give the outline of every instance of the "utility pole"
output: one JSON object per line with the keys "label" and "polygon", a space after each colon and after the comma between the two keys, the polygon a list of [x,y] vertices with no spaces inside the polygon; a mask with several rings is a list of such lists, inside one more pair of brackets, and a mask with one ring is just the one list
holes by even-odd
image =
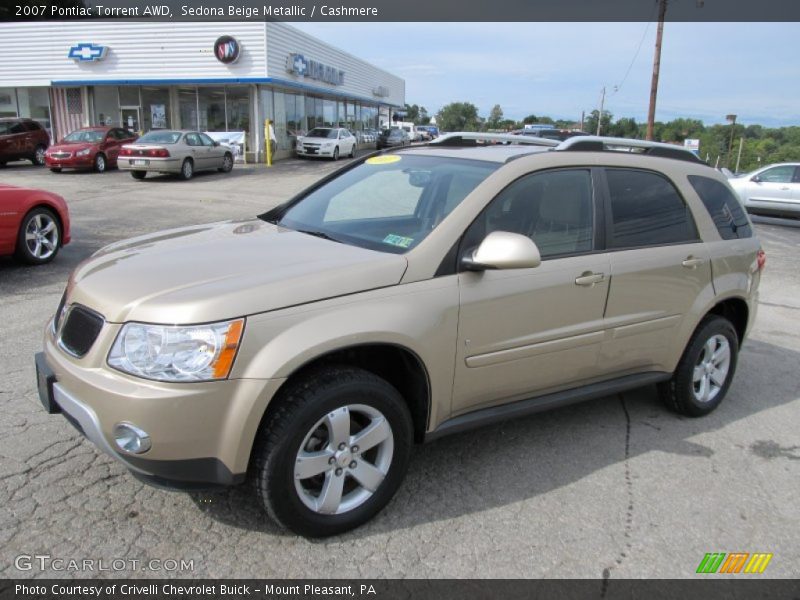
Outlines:
{"label": "utility pole", "polygon": [[726,115],[726,119],[731,123],[731,131],[730,135],[728,151],[727,156],[726,166],[730,169],[731,166],[732,150],[737,114],[730,114]]}
{"label": "utility pole", "polygon": [[602,118],[604,107],[604,101],[606,89],[604,86],[601,91],[601,97],[596,131],[596,135],[600,137],[601,129]]}
{"label": "utility pole", "polygon": [[736,165],[735,171],[733,172],[738,173],[739,171],[740,163],[742,154],[743,146],[743,137],[741,137],[739,147]]}
{"label": "utility pole", "polygon": [[650,98],[646,136],[646,140],[653,140],[656,103],[659,77],[661,52],[664,23],[667,5],[667,0],[658,0],[659,4],[658,25],[655,46]]}

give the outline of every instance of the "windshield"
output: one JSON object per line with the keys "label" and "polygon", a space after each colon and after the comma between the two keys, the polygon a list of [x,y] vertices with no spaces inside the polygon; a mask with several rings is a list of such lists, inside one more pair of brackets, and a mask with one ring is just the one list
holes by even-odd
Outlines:
{"label": "windshield", "polygon": [[417,246],[469,193],[498,167],[499,163],[420,155],[390,154],[372,157],[323,185],[277,215],[277,224],[292,229],[302,231],[344,243],[391,253],[403,253]]}
{"label": "windshield", "polygon": [[333,139],[337,139],[337,130],[333,129],[321,128],[314,128],[308,133],[307,137],[312,137]]}
{"label": "windshield", "polygon": [[138,139],[136,143],[148,143],[171,144],[177,143],[181,136],[181,132],[169,131],[153,131],[147,133]]}
{"label": "windshield", "polygon": [[88,142],[92,143],[101,141],[105,135],[105,131],[99,130],[79,130],[71,133],[64,137],[62,141],[69,142]]}

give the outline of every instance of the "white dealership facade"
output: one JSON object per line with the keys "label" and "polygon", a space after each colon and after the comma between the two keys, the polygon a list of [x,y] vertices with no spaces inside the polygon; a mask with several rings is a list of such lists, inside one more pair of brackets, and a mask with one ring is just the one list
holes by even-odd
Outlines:
{"label": "white dealership facade", "polygon": [[122,125],[141,132],[156,128],[187,128],[208,131],[245,131],[248,156],[264,160],[264,119],[273,120],[278,158],[291,154],[295,136],[317,126],[349,127],[358,137],[389,122],[391,113],[405,104],[405,80],[280,22],[209,22],[91,21],[0,23],[0,37],[4,42],[4,63],[0,73],[0,116],[32,117],[44,123],[58,139],[76,127],[101,124]]}

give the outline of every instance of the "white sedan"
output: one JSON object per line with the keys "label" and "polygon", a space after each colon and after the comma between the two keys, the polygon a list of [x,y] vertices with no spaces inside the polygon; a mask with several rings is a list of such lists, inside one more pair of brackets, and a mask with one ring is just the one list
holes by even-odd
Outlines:
{"label": "white sedan", "polygon": [[761,212],[767,214],[800,216],[800,163],[783,163],[768,166],[742,176],[729,179],[730,185],[738,194],[749,212]]}
{"label": "white sedan", "polygon": [[308,132],[307,136],[297,136],[296,151],[298,157],[315,156],[331,157],[334,161],[343,155],[355,157],[356,138],[345,128],[335,128],[317,127]]}

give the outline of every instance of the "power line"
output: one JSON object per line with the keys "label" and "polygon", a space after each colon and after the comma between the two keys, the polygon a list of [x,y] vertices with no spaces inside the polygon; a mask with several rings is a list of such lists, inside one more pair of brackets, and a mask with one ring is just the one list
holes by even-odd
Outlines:
{"label": "power line", "polygon": [[652,12],[648,21],[641,39],[635,52],[634,56],[629,65],[621,82],[614,86],[612,94],[616,94],[621,89],[627,78],[635,62],[642,47],[644,40],[646,39],[649,28],[652,22],[655,11],[658,5],[654,3]]}

